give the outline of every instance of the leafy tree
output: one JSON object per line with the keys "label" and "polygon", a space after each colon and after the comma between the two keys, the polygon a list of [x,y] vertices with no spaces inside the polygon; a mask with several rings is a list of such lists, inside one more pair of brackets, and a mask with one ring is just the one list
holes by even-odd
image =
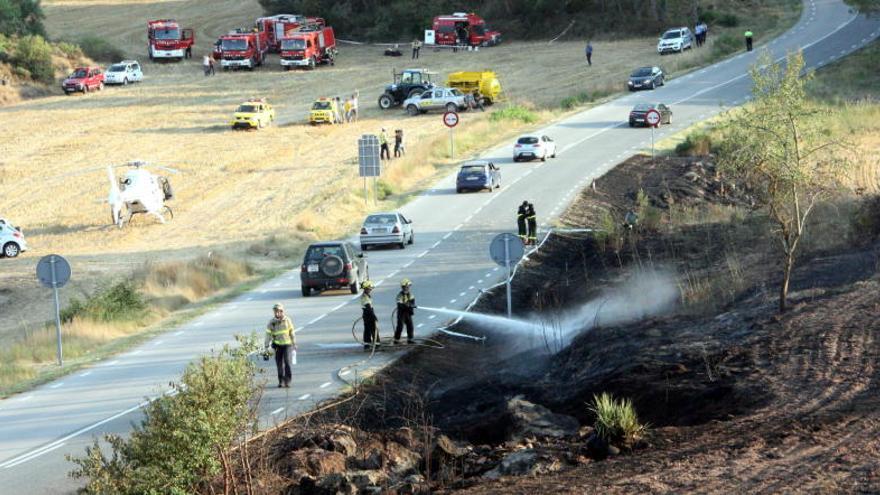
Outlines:
{"label": "leafy tree", "polygon": [[785,63],[774,63],[768,53],[763,53],[750,72],[754,83],[752,103],[733,116],[724,127],[725,140],[721,147],[720,160],[721,169],[741,180],[755,195],[757,203],[767,211],[776,228],[781,251],[782,277],[779,295],[779,311],[785,312],[791,274],[799,243],[806,231],[808,219],[816,204],[841,185],[847,162],[833,154],[839,143],[827,137],[818,118],[819,112],[826,113],[827,109],[820,110],[805,95],[805,85],[813,73],[803,76],[804,62],[802,52],[789,54]]}
{"label": "leafy tree", "polygon": [[20,38],[16,44],[15,54],[13,58],[13,63],[17,66],[26,69],[33,79],[48,84],[53,82],[54,78],[54,71],[52,57],[53,50],[50,44],[42,37],[38,35],[30,35]]}
{"label": "leafy tree", "polygon": [[845,0],[845,4],[846,3],[856,8],[860,12],[865,13],[870,15],[880,13],[880,0]]}
{"label": "leafy tree", "polygon": [[0,34],[11,35],[26,35],[31,34],[45,36],[45,31],[41,21],[45,18],[39,0],[0,0]]}
{"label": "leafy tree", "polygon": [[82,491],[89,494],[183,494],[196,493],[211,479],[223,472],[225,481],[231,485],[228,451],[247,435],[255,431],[257,399],[256,367],[247,355],[257,348],[256,337],[238,338],[240,345],[234,349],[226,345],[218,354],[201,358],[187,367],[179,383],[172,384],[174,394],[164,395],[144,407],[144,419],[127,440],[117,435],[107,435],[104,439],[110,447],[111,456],[105,455],[98,440],[88,448],[84,457],[67,457],[78,466],[69,474],[76,479],[85,478],[89,481]]}

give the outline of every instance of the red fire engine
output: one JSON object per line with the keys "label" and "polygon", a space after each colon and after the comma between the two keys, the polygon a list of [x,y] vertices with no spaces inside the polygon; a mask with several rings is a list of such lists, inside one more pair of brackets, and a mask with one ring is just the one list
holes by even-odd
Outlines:
{"label": "red fire engine", "polygon": [[280,14],[278,15],[258,18],[256,21],[257,30],[267,32],[269,46],[269,50],[276,53],[280,51],[280,43],[281,39],[291,34],[302,26],[313,25],[325,26],[325,22],[323,18],[288,14]]}
{"label": "red fire engine", "polygon": [[181,28],[178,22],[172,19],[158,20],[148,21],[148,41],[149,57],[151,60],[164,58],[171,59],[176,59],[191,58],[192,54],[192,48],[195,41],[194,32],[191,28]]}
{"label": "red fire engine", "polygon": [[335,36],[333,29],[322,24],[315,24],[310,26],[304,26],[281,40],[281,53],[280,63],[285,70],[289,70],[293,67],[305,67],[313,70],[317,64],[327,64],[334,65],[337,52]]}
{"label": "red fire engine", "polygon": [[436,16],[433,21],[433,29],[435,33],[435,43],[439,45],[450,45],[493,46],[501,42],[501,33],[497,31],[492,31],[481,17],[473,13],[455,13],[451,15]]}
{"label": "red fire engine", "polygon": [[268,50],[267,32],[262,31],[238,29],[220,37],[221,63],[222,69],[237,68],[245,68],[252,70],[256,67],[262,65],[266,57]]}

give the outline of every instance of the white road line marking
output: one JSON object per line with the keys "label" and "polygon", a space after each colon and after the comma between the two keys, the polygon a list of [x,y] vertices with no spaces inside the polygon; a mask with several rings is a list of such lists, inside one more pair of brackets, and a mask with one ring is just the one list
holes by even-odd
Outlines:
{"label": "white road line marking", "polygon": [[475,288],[475,286],[469,286],[469,290],[474,290]]}
{"label": "white road line marking", "polygon": [[399,270],[396,270],[392,272],[388,275],[388,278],[391,278],[395,276],[399,273]]}
{"label": "white road line marking", "polygon": [[464,219],[464,223],[467,223],[471,221],[473,217],[473,215],[470,215]]}
{"label": "white road line marking", "polygon": [[425,256],[429,251],[425,250],[427,251],[424,251],[418,255],[417,254],[417,258],[421,258]]}
{"label": "white road line marking", "polygon": [[441,241],[437,241],[432,245],[431,249],[437,248],[440,245]]}
{"label": "white road line marking", "polygon": [[311,395],[312,394],[306,393],[299,397],[298,400],[302,401],[308,399]]}
{"label": "white road line marking", "polygon": [[331,311],[336,311],[340,309],[346,305],[346,303],[341,303],[331,309]]}
{"label": "white road line marking", "polygon": [[498,271],[499,269],[499,267],[495,267],[494,266],[493,271]]}
{"label": "white road line marking", "polygon": [[327,388],[331,386],[332,384],[332,382],[326,382],[321,385],[320,384],[320,388]]}
{"label": "white road line marking", "polygon": [[20,399],[18,399],[22,402],[30,400],[33,398],[33,395],[28,395],[24,397],[23,397]]}
{"label": "white road line marking", "polygon": [[200,321],[193,323],[193,326],[198,327],[203,325],[205,323],[201,321]]}
{"label": "white road line marking", "polygon": [[[320,316],[315,318],[307,323],[307,325],[311,325],[322,319],[328,315],[326,313],[321,315]],[[378,285],[380,284],[375,284]]]}
{"label": "white road line marking", "polygon": [[283,407],[281,407],[271,412],[270,415],[274,416],[283,411],[284,411],[285,408]]}
{"label": "white road line marking", "polygon": [[349,374],[352,371],[349,369],[342,371],[338,374],[341,376],[344,376]]}
{"label": "white road line marking", "polygon": [[113,366],[119,363],[119,361],[118,360],[114,360],[105,364],[105,366]]}
{"label": "white road line marking", "polygon": [[87,371],[85,372],[80,374],[79,377],[85,377],[91,374],[93,372],[89,371]]}
{"label": "white road line marking", "polygon": [[67,444],[65,443],[61,443],[56,445],[36,451],[24,457],[20,458],[15,462],[8,463],[3,465],[2,467],[8,469],[16,466],[23,463],[34,459],[42,455],[57,449]]}
{"label": "white road line marking", "polygon": [[461,224],[460,224],[454,228],[453,231],[457,231],[461,229],[463,225]]}
{"label": "white road line marking", "polygon": [[182,331],[178,331],[173,334],[173,336],[179,336],[183,334],[185,332],[181,330]]}
{"label": "white road line marking", "polygon": [[444,240],[449,238],[452,234],[452,232],[449,232],[445,234],[442,238],[443,240],[444,238]]}
{"label": "white road line marking", "polygon": [[450,302],[450,304],[452,304],[456,303],[457,299],[451,299]]}
{"label": "white road line marking", "polygon": [[158,346],[164,343],[164,341],[163,340],[159,340],[155,342],[154,341],[153,346]]}
{"label": "white road line marking", "polygon": [[228,309],[233,310],[238,308],[237,304],[233,304],[228,306]]}
{"label": "white road line marking", "polygon": [[424,323],[419,323],[416,327],[416,328],[420,328],[424,326]]}
{"label": "white road line marking", "polygon": [[490,273],[488,273],[483,277],[487,278],[491,277],[492,274]]}
{"label": "white road line marking", "polygon": [[48,388],[55,389],[56,389],[64,385],[64,382],[59,382],[59,383],[52,385]]}
{"label": "white road line marking", "polygon": [[402,268],[407,268],[412,265],[414,261],[410,261],[404,265],[403,266]]}
{"label": "white road line marking", "polygon": [[252,296],[250,297],[248,297],[244,300],[247,301],[252,301],[255,299]]}
{"label": "white road line marking", "polygon": [[477,282],[478,284],[482,284],[483,283],[483,279],[479,279]]}
{"label": "white road line marking", "polygon": [[437,316],[435,315],[430,315],[429,314],[428,319],[433,319]]}
{"label": "white road line marking", "polygon": [[259,290],[259,293],[262,294],[266,294],[267,292],[267,290],[266,289],[263,289]]}
{"label": "white road line marking", "polygon": [[461,292],[459,296],[460,297],[462,297],[466,295],[466,292]]}

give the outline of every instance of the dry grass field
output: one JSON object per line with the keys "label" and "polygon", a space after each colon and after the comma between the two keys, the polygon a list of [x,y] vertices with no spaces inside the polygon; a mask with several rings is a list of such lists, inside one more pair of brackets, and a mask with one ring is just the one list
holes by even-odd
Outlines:
{"label": "dry grass field", "polygon": [[[342,45],[337,64],[310,72],[283,72],[272,55],[267,66],[253,72],[219,72],[213,77],[202,76],[200,63],[218,35],[234,27],[250,25],[261,12],[256,0],[48,0],[44,2],[47,29],[53,39],[75,40],[88,35],[107,39],[144,64],[145,82],[127,87],[112,87],[86,95],[50,96],[0,108],[0,120],[7,124],[0,146],[0,214],[24,228],[31,250],[16,260],[3,260],[0,278],[0,341],[21,335],[21,329],[38,327],[52,315],[49,294],[37,286],[32,271],[37,258],[50,253],[64,254],[73,260],[74,280],[64,297],[79,296],[111,277],[126,276],[147,262],[187,259],[211,250],[242,257],[270,239],[302,239],[339,236],[363,218],[364,208],[356,165],[356,138],[384,127],[405,129],[409,156],[390,165],[386,179],[398,193],[416,190],[453,164],[446,162],[442,151],[445,132],[438,115],[409,118],[400,111],[381,112],[375,102],[394,69],[413,65],[408,58],[382,57],[382,47]],[[633,66],[660,63],[674,73],[709,61],[712,46],[661,59],[654,51],[654,37],[610,42],[595,41],[594,67],[585,67],[582,41],[511,43],[473,53],[423,50],[419,64],[438,72],[441,78],[453,70],[496,70],[510,100],[539,108],[542,122],[560,116],[559,103],[565,97],[584,92],[616,92]],[[182,171],[171,177],[175,190],[174,219],[164,225],[142,216],[124,229],[110,228],[106,173],[100,167],[135,159],[165,164]],[[176,63],[149,63],[146,55],[145,24],[148,19],[173,17],[196,29],[197,42],[193,60]],[[322,96],[343,96],[360,91],[361,119],[357,124],[311,128],[305,122],[311,101]],[[258,132],[232,132],[226,124],[238,103],[250,97],[266,97],[277,109],[277,123]],[[488,113],[464,115],[460,135],[469,134],[468,148],[472,153],[520,130],[522,123],[488,121]],[[789,24],[797,13],[783,15]]]}

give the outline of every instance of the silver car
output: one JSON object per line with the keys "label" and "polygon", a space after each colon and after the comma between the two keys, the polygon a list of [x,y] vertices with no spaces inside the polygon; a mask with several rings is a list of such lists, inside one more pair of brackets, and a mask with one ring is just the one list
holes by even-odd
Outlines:
{"label": "silver car", "polygon": [[409,115],[414,116],[433,110],[437,110],[451,112],[458,112],[467,108],[466,96],[459,90],[455,88],[434,88],[407,99],[403,103],[403,107]]}
{"label": "silver car", "polygon": [[411,221],[398,212],[383,212],[369,215],[365,220],[360,233],[360,245],[362,250],[367,250],[369,246],[382,245],[397,245],[400,249],[404,249],[406,245],[414,243],[414,234]]}
{"label": "silver car", "polygon": [[0,256],[11,258],[17,257],[22,252],[28,249],[24,236],[20,228],[13,225],[3,218],[0,218],[0,250]]}
{"label": "silver car", "polygon": [[135,82],[141,82],[143,79],[143,74],[139,63],[134,60],[124,60],[110,66],[105,73],[105,84],[115,84],[126,85]]}

